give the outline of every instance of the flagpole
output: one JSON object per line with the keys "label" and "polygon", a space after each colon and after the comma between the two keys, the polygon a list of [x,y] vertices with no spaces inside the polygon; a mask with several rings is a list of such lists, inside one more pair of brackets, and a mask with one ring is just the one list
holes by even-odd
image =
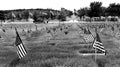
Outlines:
{"label": "flagpole", "polygon": [[[95,63],[96,61],[96,47],[95,49]],[[97,28],[95,28],[95,32],[97,33]],[[96,34],[96,36],[97,36],[97,35]],[[96,40],[96,39],[95,38],[95,40]]]}
{"label": "flagpole", "polygon": [[58,26],[60,27],[60,20]]}
{"label": "flagpole", "polygon": [[95,63],[96,61],[96,47],[95,49]]}
{"label": "flagpole", "polygon": [[1,22],[1,27],[2,25],[2,20]]}
{"label": "flagpole", "polygon": [[[96,48],[94,49],[95,51],[95,55],[92,56],[95,56],[95,57],[93,57],[95,60],[96,63],[96,54],[97,52],[96,53]],[[94,42],[96,39],[94,37],[93,45],[94,43]]]}

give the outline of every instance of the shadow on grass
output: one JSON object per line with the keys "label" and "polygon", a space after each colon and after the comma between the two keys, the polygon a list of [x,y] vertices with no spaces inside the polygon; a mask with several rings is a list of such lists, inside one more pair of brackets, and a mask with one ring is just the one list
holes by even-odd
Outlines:
{"label": "shadow on grass", "polygon": [[14,59],[8,64],[8,67],[16,67],[20,65],[21,63],[23,65],[29,63],[27,62],[31,60],[29,59],[24,59],[26,58],[20,59],[18,57]]}
{"label": "shadow on grass", "polygon": [[16,65],[20,63],[20,59],[18,58],[16,58],[12,60],[8,65],[10,67],[16,67]]}
{"label": "shadow on grass", "polygon": [[98,67],[105,67],[106,64],[110,62],[105,59],[96,59],[96,64],[97,62]]}

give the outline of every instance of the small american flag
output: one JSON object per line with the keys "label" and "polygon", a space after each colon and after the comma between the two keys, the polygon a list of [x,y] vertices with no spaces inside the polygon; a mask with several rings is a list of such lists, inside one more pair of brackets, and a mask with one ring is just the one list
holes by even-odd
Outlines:
{"label": "small american flag", "polygon": [[93,42],[94,40],[94,38],[92,34],[86,34],[83,36],[86,43]]}
{"label": "small american flag", "polygon": [[53,11],[50,11],[51,14],[54,15]]}
{"label": "small american flag", "polygon": [[29,13],[29,17],[33,17],[33,15],[30,11]]}
{"label": "small american flag", "polygon": [[12,11],[12,17],[14,17],[15,19],[16,16]]}
{"label": "small american flag", "polygon": [[88,34],[88,32],[86,28],[84,30],[84,34]]}
{"label": "small american flag", "polygon": [[27,52],[25,48],[19,35],[16,28],[15,27],[16,33],[16,38],[15,45],[17,48],[17,53],[20,59],[24,58],[23,57],[27,55]]}
{"label": "small american flag", "polygon": [[92,34],[89,29],[85,31],[88,33],[86,34],[84,34],[83,37],[86,43],[93,42],[94,40],[94,38]]}
{"label": "small american flag", "polygon": [[94,40],[93,47],[94,48],[100,51],[100,52],[105,53],[106,51],[102,43],[98,34],[97,32],[96,34],[96,39]]}
{"label": "small american flag", "polygon": [[115,30],[113,25],[111,28],[112,32],[113,31]]}

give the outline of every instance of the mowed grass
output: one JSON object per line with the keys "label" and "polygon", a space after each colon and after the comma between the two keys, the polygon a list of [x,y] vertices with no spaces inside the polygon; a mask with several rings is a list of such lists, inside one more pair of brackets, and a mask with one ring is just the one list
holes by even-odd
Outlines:
{"label": "mowed grass", "polygon": [[[67,27],[67,25],[70,26],[68,30],[69,30],[69,32],[66,36],[66,34],[64,34],[64,31],[60,32],[61,31],[57,31],[60,33],[55,34],[55,38],[51,38],[53,37],[45,30],[39,30],[42,28],[49,27],[53,27],[53,26],[57,27],[58,24],[39,24],[37,25],[38,29],[37,32],[34,25],[34,24],[32,25],[26,25],[28,26],[22,25],[11,25],[14,27],[11,29],[8,28],[12,26],[8,26],[7,28],[7,24],[5,28],[7,32],[5,34],[8,38],[7,37],[5,41],[0,41],[0,67],[15,67],[13,66],[20,67],[111,67],[117,66],[119,67],[120,61],[119,63],[120,59],[119,44],[119,43],[114,42],[113,37],[108,36],[108,37],[100,33],[101,39],[104,45],[104,46],[108,52],[106,56],[96,56],[96,59],[95,56],[81,56],[76,52],[82,49],[88,49],[92,48],[92,43],[84,43],[84,40],[80,37],[79,33],[77,33],[79,28],[78,28],[76,24],[65,24]],[[19,61],[17,61],[18,56],[17,55],[15,45],[14,47],[15,38],[16,34],[15,36],[14,26],[16,26],[20,35],[21,38],[26,48],[28,53],[27,54],[24,58]],[[29,34],[31,35],[29,38],[28,34],[23,36],[22,33],[22,29],[24,26],[26,32],[29,28],[29,27],[32,29],[32,33]],[[2,32],[1,30],[0,32]],[[1,35],[3,35],[2,33]]]}

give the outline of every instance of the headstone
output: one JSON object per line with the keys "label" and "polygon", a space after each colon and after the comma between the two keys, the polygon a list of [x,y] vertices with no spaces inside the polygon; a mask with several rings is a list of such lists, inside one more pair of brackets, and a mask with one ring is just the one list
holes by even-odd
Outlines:
{"label": "headstone", "polygon": [[64,31],[65,35],[69,34],[68,33],[68,31]]}
{"label": "headstone", "polygon": [[5,29],[2,29],[3,32],[6,32]]}

